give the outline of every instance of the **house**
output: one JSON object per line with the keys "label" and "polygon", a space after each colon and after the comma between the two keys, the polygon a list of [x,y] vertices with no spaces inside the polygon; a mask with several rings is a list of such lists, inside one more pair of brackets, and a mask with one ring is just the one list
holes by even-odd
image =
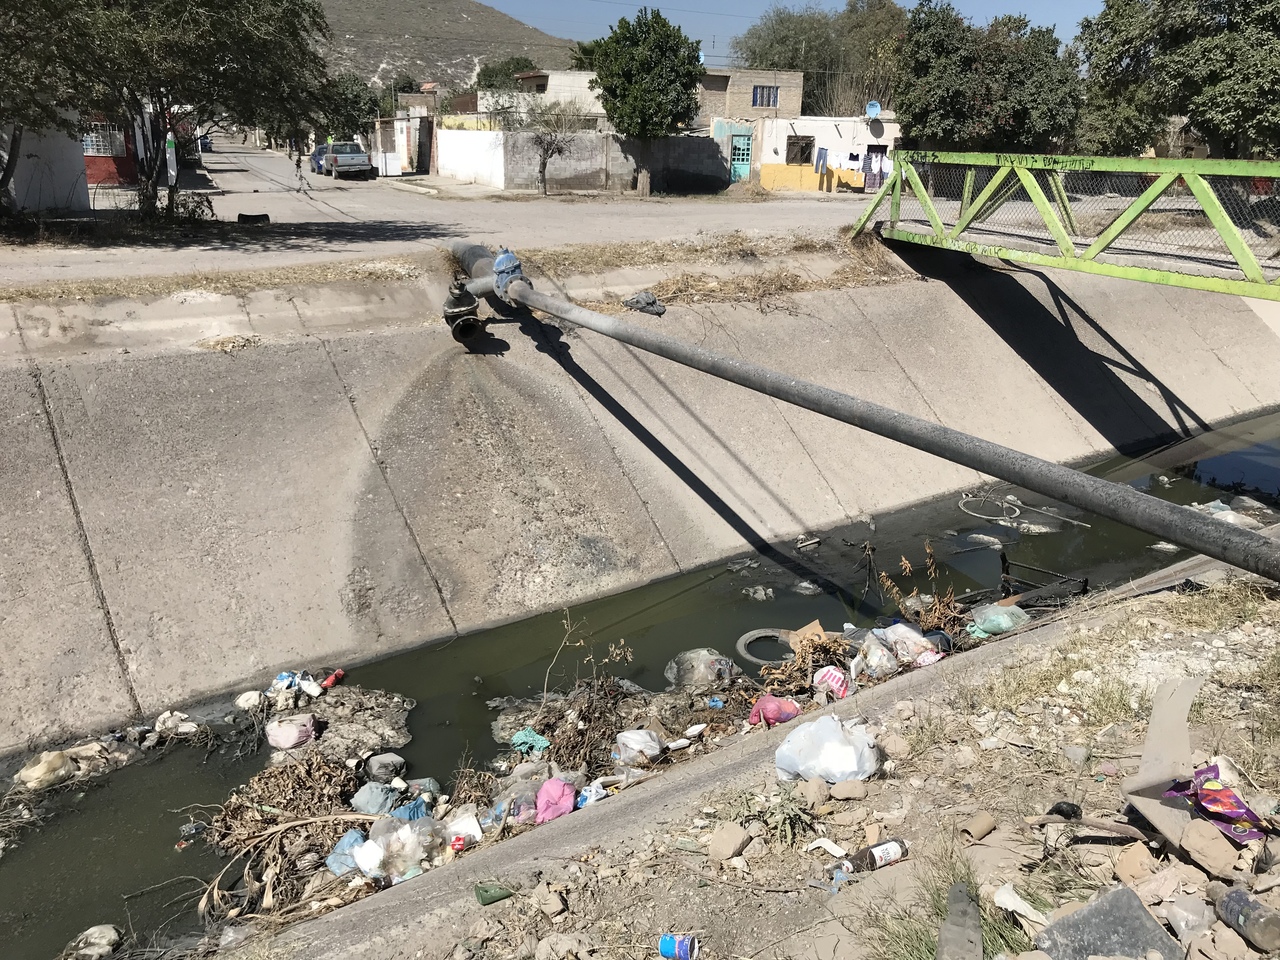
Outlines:
{"label": "house", "polygon": [[[11,208],[17,211],[37,212],[46,211],[86,211],[91,209],[84,157],[79,139],[56,130],[38,131],[28,130],[23,134],[17,150],[18,154],[13,176],[8,187]],[[0,158],[8,159],[10,132],[0,129]]]}
{"label": "house", "polygon": [[[874,185],[865,178],[872,170],[874,155],[888,156],[902,134],[891,110],[876,117],[784,117],[755,119],[717,118],[712,122],[711,135],[730,159],[732,181],[756,179],[762,187],[772,190],[820,190],[831,192],[841,187],[858,190]],[[825,155],[824,169],[820,170],[818,161]]]}
{"label": "house", "polygon": [[731,117],[747,120],[770,117],[796,117],[800,115],[804,88],[802,72],[737,68],[708,68],[700,81],[699,94],[701,126],[708,126],[714,117]]}
{"label": "house", "polygon": [[577,112],[584,117],[605,117],[605,111],[596,91],[590,88],[590,81],[596,77],[594,71],[556,70],[539,70],[518,74],[515,78],[521,93],[541,95],[547,102],[556,101],[577,105]]}
{"label": "house", "polygon": [[98,117],[85,126],[81,139],[87,183],[91,186],[106,185],[113,186],[135,184],[139,178],[138,156],[139,144],[143,142],[141,131],[132,125],[112,122],[103,117]]}

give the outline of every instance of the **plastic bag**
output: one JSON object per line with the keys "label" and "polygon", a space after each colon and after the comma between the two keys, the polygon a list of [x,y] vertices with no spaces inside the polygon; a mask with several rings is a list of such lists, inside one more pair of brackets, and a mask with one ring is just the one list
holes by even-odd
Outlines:
{"label": "plastic bag", "polygon": [[[422,837],[433,838],[433,834],[429,827],[424,827],[421,820],[410,822],[388,819],[375,822],[370,831],[370,840],[364,846],[375,844],[381,849],[381,855],[375,868],[396,883],[409,879],[422,873],[421,862],[425,855]],[[360,860],[362,847],[356,850],[357,864]],[[372,863],[372,851],[367,851],[368,862]],[[370,876],[376,875],[365,871]]]}
{"label": "plastic bag", "polygon": [[835,666],[826,666],[815,672],[812,683],[815,690],[820,692],[824,691],[829,693],[837,699],[843,699],[848,693],[850,682],[849,678],[843,670]]}
{"label": "plastic bag", "polygon": [[1016,605],[1005,606],[994,604],[986,604],[974,608],[971,612],[974,626],[988,635],[996,635],[1009,632],[1030,622],[1030,617]]}
{"label": "plastic bag", "polygon": [[63,751],[42,752],[38,760],[33,760],[21,769],[15,777],[16,781],[33,791],[40,791],[56,785],[74,776],[77,772],[77,767],[73,760]]}
{"label": "plastic bag", "polygon": [[425,797],[421,796],[411,802],[391,811],[390,816],[405,821],[412,821],[428,817],[428,812]]}
{"label": "plastic bag", "polygon": [[358,869],[366,876],[377,880],[387,875],[382,867],[384,851],[378,843],[370,840],[360,844],[351,851],[353,860]]}
{"label": "plastic bag", "polygon": [[767,727],[790,721],[801,713],[801,708],[794,700],[779,698],[770,694],[763,694],[753,706],[749,718],[749,724],[754,725],[763,721]]}
{"label": "plastic bag", "polygon": [[630,730],[620,732],[616,737],[618,759],[626,766],[654,759],[661,753],[663,744],[658,734],[650,730]]}
{"label": "plastic bag", "polygon": [[545,782],[538,791],[536,804],[537,808],[536,824],[541,824],[551,821],[575,810],[576,790],[572,784],[556,777]]}
{"label": "plastic bag", "polygon": [[878,770],[878,761],[873,741],[863,725],[842,725],[835,717],[825,716],[815,721],[804,723],[790,733],[776,751],[775,760],[778,778],[782,780],[810,779],[819,778],[831,783],[868,779]]}
{"label": "plastic bag", "polygon": [[351,805],[356,812],[373,815],[385,815],[391,813],[399,799],[401,793],[395,788],[387,785],[370,782],[360,788],[352,798]]}
{"label": "plastic bag", "polygon": [[336,876],[340,877],[357,869],[357,865],[352,854],[355,848],[366,841],[365,834],[356,828],[346,832],[335,845],[325,862],[329,870]]}
{"label": "plastic bag", "polygon": [[265,729],[267,742],[273,747],[285,750],[297,748],[311,741],[315,735],[315,717],[311,714],[299,714],[268,722]]}
{"label": "plastic bag", "polygon": [[850,665],[850,674],[855,677],[865,674],[872,679],[883,679],[896,673],[902,668],[896,656],[882,640],[872,632],[863,639],[857,655]]}
{"label": "plastic bag", "polygon": [[936,647],[915,625],[899,622],[882,629],[878,629],[872,632],[880,637],[894,653],[900,663],[912,663],[926,652],[936,652]]}
{"label": "plastic bag", "polygon": [[513,784],[496,796],[492,806],[480,819],[483,829],[493,829],[500,825],[504,818],[516,825],[531,823],[535,820],[537,813],[537,795],[541,783],[534,781],[522,780]]}
{"label": "plastic bag", "polygon": [[608,792],[598,779],[584,787],[579,795],[575,805],[579,809],[587,805],[598,802],[608,797]]}
{"label": "plastic bag", "polygon": [[690,687],[695,688],[719,685],[742,672],[733,659],[725,656],[713,648],[701,648],[682,652],[670,661],[664,670],[664,675],[668,682],[677,688]]}

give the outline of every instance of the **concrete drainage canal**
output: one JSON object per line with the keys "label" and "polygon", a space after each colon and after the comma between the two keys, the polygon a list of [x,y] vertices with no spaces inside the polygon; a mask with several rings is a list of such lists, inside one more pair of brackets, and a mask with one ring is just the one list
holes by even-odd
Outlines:
{"label": "concrete drainage canal", "polygon": [[[14,790],[0,807],[0,921],[8,960],[51,960],[82,931],[97,924],[115,924],[134,945],[169,945],[172,956],[237,940],[250,913],[293,921],[362,896],[391,881],[385,876],[364,887],[333,883],[324,859],[353,828],[362,841],[373,817],[351,809],[352,797],[367,778],[366,799],[418,808],[449,828],[429,834],[420,853],[427,866],[461,856],[475,838],[522,821],[537,791],[500,781],[520,759],[510,744],[536,752],[549,732],[568,768],[584,767],[575,796],[600,802],[629,779],[717,748],[716,741],[739,733],[761,688],[761,665],[786,656],[797,631],[817,620],[833,643],[860,646],[869,627],[889,625],[907,609],[931,628],[929,650],[958,653],[976,642],[961,615],[949,621],[923,595],[968,597],[970,607],[1000,599],[1002,581],[1033,615],[1069,601],[1085,584],[1093,591],[1160,568],[1188,554],[1111,521],[1054,505],[1024,491],[1002,486],[962,502],[952,497],[737,558],[733,561],[574,608],[367,665],[300,664],[318,683],[345,665],[345,677],[314,700],[287,677],[273,695],[283,713],[316,715],[314,729],[277,728],[272,736],[315,737],[316,751],[303,762],[268,767],[272,749],[259,743],[266,707],[236,710],[226,703],[106,737],[40,772],[57,785],[38,792]],[[1280,415],[1270,415],[1217,432],[1211,445],[1190,440],[1137,460],[1117,459],[1097,466],[1092,472],[1249,526],[1280,520]],[[245,888],[242,861],[228,861],[211,841],[242,842],[294,816],[319,818],[309,840],[274,846],[274,897],[264,906],[262,889]],[[666,668],[679,653],[710,647],[734,659],[743,676],[707,690],[668,689],[677,676]],[[616,734],[635,719],[657,720],[653,738],[675,748],[650,762],[639,739],[619,781],[612,779]],[[566,727],[563,712],[540,710],[544,694],[583,684],[612,710]],[[806,676],[800,689],[784,668],[772,681],[806,707],[814,693]],[[112,757],[133,761],[107,774],[58,781],[60,764],[90,772],[112,766]],[[354,755],[391,748],[405,763],[355,764]],[[222,873],[218,892],[203,901],[208,927],[197,909],[210,881]],[[397,864],[406,880],[423,867]],[[388,694],[363,700],[356,688]]]}

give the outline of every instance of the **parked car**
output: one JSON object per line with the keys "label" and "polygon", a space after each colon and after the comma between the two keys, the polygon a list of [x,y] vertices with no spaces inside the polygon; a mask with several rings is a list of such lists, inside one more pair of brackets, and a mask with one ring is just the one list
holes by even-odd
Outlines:
{"label": "parked car", "polygon": [[324,159],[330,145],[326,143],[320,143],[315,148],[311,154],[309,160],[309,164],[312,172],[321,175],[325,173]]}
{"label": "parked car", "polygon": [[328,149],[324,156],[324,172],[336,179],[345,174],[359,173],[368,178],[376,177],[376,171],[371,161],[371,156],[359,143],[352,141],[342,141],[328,144]]}
{"label": "parked car", "polygon": [[213,152],[213,144],[210,136],[208,133],[200,135],[198,142],[199,150],[201,152]]}

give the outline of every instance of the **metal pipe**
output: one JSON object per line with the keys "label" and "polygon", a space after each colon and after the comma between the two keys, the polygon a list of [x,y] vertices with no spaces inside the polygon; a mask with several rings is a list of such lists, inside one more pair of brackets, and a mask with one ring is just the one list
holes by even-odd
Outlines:
{"label": "metal pipe", "polygon": [[1280,583],[1280,543],[1261,535],[1085,473],[736,358],[726,356],[538,292],[526,280],[516,278],[507,287],[507,299],[654,354],[901,443],[1020,486],[1057,501],[1073,505]]}

